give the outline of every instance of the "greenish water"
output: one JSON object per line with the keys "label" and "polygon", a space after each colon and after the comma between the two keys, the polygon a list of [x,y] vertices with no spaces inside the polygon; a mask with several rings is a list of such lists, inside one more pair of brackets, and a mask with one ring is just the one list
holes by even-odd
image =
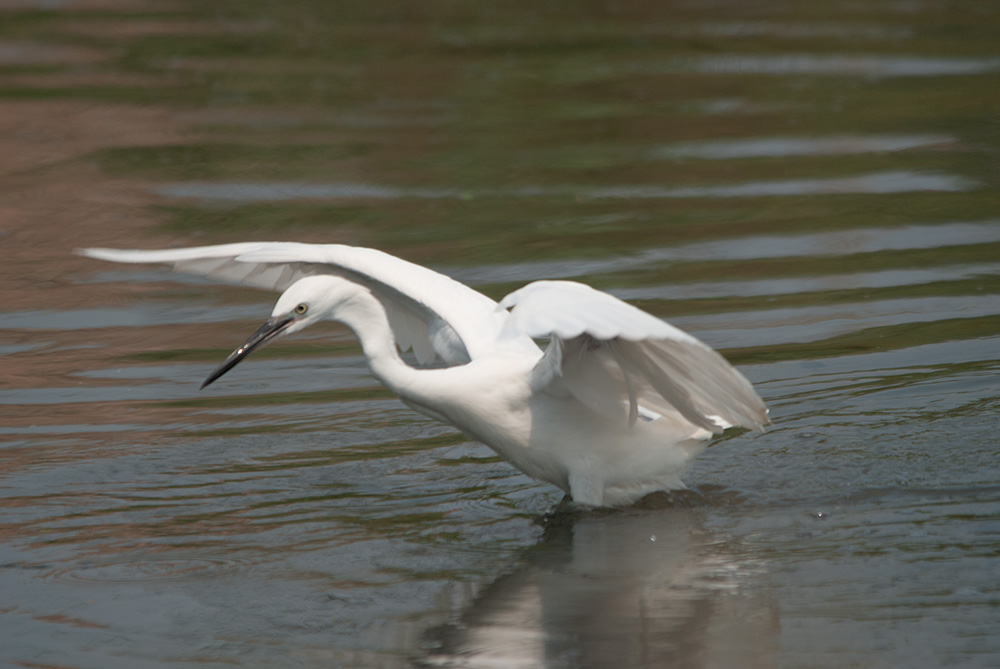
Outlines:
{"label": "greenish water", "polygon": [[[1000,11],[990,3],[469,3],[45,2],[18,0],[0,8],[0,425],[0,663],[14,667],[332,666],[691,667],[997,666],[1000,658],[1000,462],[996,432],[1000,393],[1000,60],[996,48]],[[709,448],[686,479],[692,489],[624,512],[558,512],[559,492],[518,473],[481,446],[410,411],[371,380],[354,340],[338,327],[319,327],[261,353],[203,393],[197,385],[269,313],[274,296],[172,275],[158,268],[110,266],[70,254],[78,246],[184,247],[246,239],[280,239],[370,245],[442,270],[496,298],[534,278],[580,279],[635,303],[704,339],[740,366],[768,402],[775,425],[765,434],[727,434]]]}

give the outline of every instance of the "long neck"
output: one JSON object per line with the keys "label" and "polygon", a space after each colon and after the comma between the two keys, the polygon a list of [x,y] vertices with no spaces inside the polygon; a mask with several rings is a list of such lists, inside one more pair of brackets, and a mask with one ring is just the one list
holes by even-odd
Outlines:
{"label": "long neck", "polygon": [[384,385],[397,394],[402,394],[401,389],[407,387],[407,382],[417,370],[404,362],[399,354],[384,306],[366,289],[360,287],[356,294],[340,306],[335,318],[349,327],[355,334],[359,340],[371,371]]}

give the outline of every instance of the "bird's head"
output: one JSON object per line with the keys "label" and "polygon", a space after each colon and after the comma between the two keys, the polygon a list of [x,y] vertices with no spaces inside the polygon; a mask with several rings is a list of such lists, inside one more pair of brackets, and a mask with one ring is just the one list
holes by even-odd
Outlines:
{"label": "bird's head", "polygon": [[231,353],[209,376],[202,384],[202,389],[219,378],[256,350],[281,337],[301,330],[318,321],[333,318],[338,308],[353,295],[357,293],[358,286],[344,278],[330,275],[316,275],[302,278],[290,286],[279,298],[269,319],[240,346]]}

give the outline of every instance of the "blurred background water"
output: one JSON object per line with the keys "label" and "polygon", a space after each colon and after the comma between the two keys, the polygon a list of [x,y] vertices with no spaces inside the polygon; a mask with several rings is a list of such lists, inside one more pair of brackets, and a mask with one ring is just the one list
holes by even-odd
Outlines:
{"label": "blurred background water", "polygon": [[[14,667],[336,666],[557,667],[994,667],[1000,664],[1000,380],[1000,5],[979,0],[816,3],[738,1],[425,3],[226,0],[5,0],[0,8],[0,663]],[[484,447],[408,410],[371,379],[351,335],[332,324],[268,349],[203,393],[197,385],[269,313],[275,296],[171,275],[159,268],[110,266],[70,255],[80,246],[170,247],[249,239],[339,242],[378,247],[453,275],[496,298],[534,278],[577,278],[635,302],[721,350],[755,382],[776,423],[767,434],[729,434],[709,448],[686,479],[692,488],[657,504],[611,513],[553,513],[561,493],[520,475]]]}

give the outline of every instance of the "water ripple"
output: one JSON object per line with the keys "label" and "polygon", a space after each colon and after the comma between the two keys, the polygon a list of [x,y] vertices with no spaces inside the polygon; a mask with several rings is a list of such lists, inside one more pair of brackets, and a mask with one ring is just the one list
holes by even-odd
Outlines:
{"label": "water ripple", "polygon": [[930,225],[910,225],[888,228],[863,228],[799,234],[748,236],[651,248],[629,255],[599,259],[545,261],[444,268],[445,273],[459,280],[475,284],[498,283],[542,278],[557,279],[635,270],[666,262],[690,262],[827,256],[832,257],[858,254],[994,243],[1000,242],[1000,220],[987,220],[972,222],[949,222]]}
{"label": "water ripple", "polygon": [[957,192],[975,189],[976,185],[972,180],[953,175],[902,171],[893,171],[841,177],[774,180],[733,184],[684,187],[636,186],[619,186],[596,188],[586,191],[583,195],[593,198],[651,199],[666,198],[718,198],[792,196],[819,194],[885,194],[921,191]]}
{"label": "water ripple", "polygon": [[767,310],[750,312],[733,312],[672,318],[671,322],[676,326],[699,334],[710,345],[723,348],[812,342],[871,328],[921,323],[957,318],[975,318],[1000,314],[1000,300],[994,294],[951,297],[930,297],[878,300],[843,304]]}
{"label": "water ripple", "polygon": [[169,199],[237,202],[276,202],[300,200],[374,200],[417,199],[531,198],[546,197],[585,199],[650,199],[717,198],[837,194],[852,193],[883,194],[919,191],[958,192],[975,189],[978,184],[961,176],[938,173],[903,171],[892,171],[828,178],[790,179],[701,186],[678,187],[643,184],[621,185],[603,187],[561,186],[528,186],[509,188],[458,189],[423,187],[407,187],[365,183],[233,182],[181,182],[154,187],[153,192]]}
{"label": "water ripple", "polygon": [[953,143],[955,138],[945,135],[846,135],[829,137],[770,137],[684,142],[664,145],[650,150],[648,156],[655,159],[698,158],[702,159],[721,160],[764,157],[810,156],[819,155],[841,155],[889,152]]}
{"label": "water ripple", "polygon": [[212,558],[177,555],[173,556],[143,556],[93,562],[84,562],[75,566],[51,572],[48,576],[54,579],[74,583],[104,584],[113,583],[164,583],[187,580],[212,578],[240,570],[245,566],[243,562],[230,558],[216,557]]}
{"label": "water ripple", "polygon": [[1000,58],[972,58],[916,56],[849,55],[845,54],[815,55],[811,54],[765,55],[739,55],[733,54],[691,59],[679,59],[665,65],[662,69],[669,72],[678,71],[694,71],[706,74],[795,75],[820,75],[880,77],[923,77],[985,74],[1000,71]]}
{"label": "water ripple", "polygon": [[938,268],[890,270],[809,277],[796,276],[791,278],[738,281],[704,282],[688,284],[664,284],[614,290],[615,295],[625,300],[645,300],[654,299],[669,300],[788,295],[819,292],[913,286],[939,282],[950,282],[987,275],[1000,275],[1000,263],[983,263],[972,265],[950,265]]}

